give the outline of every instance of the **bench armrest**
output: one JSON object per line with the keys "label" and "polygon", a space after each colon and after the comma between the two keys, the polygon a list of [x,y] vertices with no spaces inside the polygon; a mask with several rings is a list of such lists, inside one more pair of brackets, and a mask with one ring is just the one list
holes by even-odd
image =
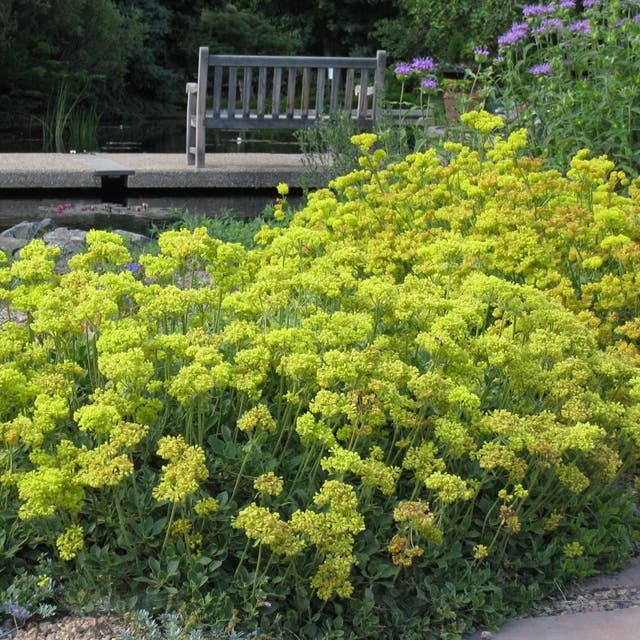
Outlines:
{"label": "bench armrest", "polygon": [[198,84],[193,82],[190,82],[186,84],[186,93],[189,94],[197,93],[198,88]]}

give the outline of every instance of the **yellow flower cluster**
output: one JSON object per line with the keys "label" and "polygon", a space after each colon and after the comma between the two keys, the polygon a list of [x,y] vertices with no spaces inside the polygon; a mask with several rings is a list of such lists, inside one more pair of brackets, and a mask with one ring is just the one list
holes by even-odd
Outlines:
{"label": "yellow flower cluster", "polygon": [[79,525],[71,525],[57,538],[56,543],[61,559],[68,561],[74,559],[77,555],[78,552],[84,548],[84,529]]}
{"label": "yellow flower cluster", "polygon": [[422,556],[425,550],[419,545],[413,545],[407,537],[396,533],[393,537],[387,547],[387,549],[391,555],[393,563],[399,566],[408,567],[412,565],[415,558]]}
{"label": "yellow flower cluster", "polygon": [[271,432],[276,429],[276,424],[267,406],[263,404],[259,404],[254,407],[242,415],[238,420],[237,425],[239,430],[247,433],[260,432],[260,431]]}
{"label": "yellow flower cluster", "polygon": [[187,498],[198,490],[200,483],[207,479],[209,474],[206,465],[206,457],[204,452],[200,447],[187,445],[182,436],[164,436],[158,443],[157,454],[169,462],[162,467],[162,478],[160,482],[153,490],[153,496],[160,501],[166,501],[175,503],[184,502]]}
{"label": "yellow flower cluster", "polygon": [[297,536],[290,524],[282,520],[275,514],[268,509],[253,503],[242,509],[232,521],[233,527],[243,529],[247,537],[267,546],[276,553],[288,556],[294,556],[298,554],[305,548],[306,544],[301,538]]}
{"label": "yellow flower cluster", "polygon": [[284,486],[283,479],[277,476],[272,472],[268,472],[263,474],[255,479],[253,485],[256,490],[265,495],[271,495],[276,496],[282,493]]}

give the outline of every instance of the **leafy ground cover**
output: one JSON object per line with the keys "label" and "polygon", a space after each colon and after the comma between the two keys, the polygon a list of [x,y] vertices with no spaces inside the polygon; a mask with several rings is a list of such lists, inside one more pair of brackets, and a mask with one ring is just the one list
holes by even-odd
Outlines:
{"label": "leafy ground cover", "polygon": [[[483,111],[466,114],[470,144],[452,143],[388,164],[374,134],[355,135],[361,167],[314,193],[288,224],[260,229],[254,248],[213,238],[204,228],[168,230],[159,237],[159,251],[133,258],[119,237],[102,230],[88,233],[86,252],[71,259],[68,274],[56,273],[56,251],[36,239],[0,271],[0,294],[11,319],[0,330],[0,519],[0,582],[7,614],[25,618],[47,602],[74,611],[95,607],[180,612],[185,622],[237,633],[290,638],[457,638],[477,625],[492,626],[529,607],[562,584],[624,563],[638,539],[636,479],[640,438],[638,325],[640,238],[640,181],[615,170],[612,162],[581,150],[563,174],[526,155],[526,131],[499,136],[502,120]],[[274,217],[287,215],[287,186],[280,184]]]}

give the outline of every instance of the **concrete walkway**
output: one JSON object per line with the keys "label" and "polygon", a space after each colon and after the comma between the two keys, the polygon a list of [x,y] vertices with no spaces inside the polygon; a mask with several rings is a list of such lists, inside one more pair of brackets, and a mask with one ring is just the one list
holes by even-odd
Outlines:
{"label": "concrete walkway", "polygon": [[[507,623],[497,631],[480,631],[466,638],[466,640],[640,640],[640,605],[608,610],[589,610],[561,615],[529,617]],[[615,599],[602,592],[624,593],[637,603],[640,590],[640,558],[630,562],[626,568],[614,575],[598,577],[587,581],[573,591],[580,602],[583,594],[585,608],[590,608],[590,603],[598,603],[598,593],[605,599],[604,603],[615,607]]]}
{"label": "concrete walkway", "polygon": [[135,153],[78,153],[74,154],[42,153],[18,153],[14,154],[0,154],[0,189],[70,189],[101,188],[103,177],[126,176],[128,189],[226,189],[243,188],[252,189],[273,188],[280,182],[285,182],[293,187],[304,186],[309,180],[312,172],[303,164],[303,156],[299,154],[271,154],[263,153],[207,154],[205,168],[199,169],[187,165],[185,154]]}

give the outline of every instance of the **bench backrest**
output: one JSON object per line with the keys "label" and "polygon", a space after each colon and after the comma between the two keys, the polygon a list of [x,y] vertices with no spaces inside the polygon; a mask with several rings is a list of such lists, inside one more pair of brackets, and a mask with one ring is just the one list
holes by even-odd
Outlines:
{"label": "bench backrest", "polygon": [[382,107],[386,53],[378,50],[376,57],[370,58],[286,56],[224,55],[209,54],[208,47],[201,47],[199,53],[198,82],[198,111],[204,115],[205,128],[298,128],[312,125],[319,117],[343,111],[359,122],[362,128],[369,128],[379,115]]}

